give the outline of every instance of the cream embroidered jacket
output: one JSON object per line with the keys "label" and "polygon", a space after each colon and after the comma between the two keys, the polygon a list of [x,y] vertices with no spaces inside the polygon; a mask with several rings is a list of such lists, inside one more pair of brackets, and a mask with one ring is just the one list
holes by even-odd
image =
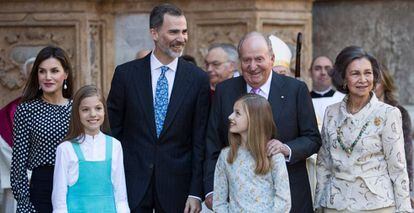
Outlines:
{"label": "cream embroidered jacket", "polygon": [[[408,181],[405,156],[401,114],[398,108],[380,102],[372,93],[371,101],[357,113],[353,114],[348,113],[346,109],[347,96],[339,103],[329,106],[325,113],[322,131],[322,144],[317,159],[317,184],[315,198],[315,208],[322,207],[348,211],[373,210],[386,207],[395,206],[397,212],[411,212]],[[360,134],[360,138],[355,145],[351,154],[347,154],[340,145],[338,141],[338,128],[342,133],[339,138],[348,149]],[[366,129],[361,129],[367,122]]]}

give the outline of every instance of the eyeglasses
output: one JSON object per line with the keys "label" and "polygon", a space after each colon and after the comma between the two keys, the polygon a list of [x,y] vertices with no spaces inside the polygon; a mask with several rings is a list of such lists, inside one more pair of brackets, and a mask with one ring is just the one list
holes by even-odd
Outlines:
{"label": "eyeglasses", "polygon": [[219,61],[207,62],[206,60],[205,64],[205,68],[208,69],[210,65],[215,69],[217,69],[223,64],[228,62],[230,61],[225,61],[221,62]]}

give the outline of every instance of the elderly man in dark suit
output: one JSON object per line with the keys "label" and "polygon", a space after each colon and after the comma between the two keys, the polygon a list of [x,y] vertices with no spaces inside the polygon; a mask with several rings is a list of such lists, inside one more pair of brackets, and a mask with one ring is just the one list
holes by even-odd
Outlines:
{"label": "elderly man in dark suit", "polygon": [[313,212],[311,193],[306,167],[306,158],[317,152],[321,144],[320,136],[311,99],[307,87],[303,82],[271,72],[274,57],[269,40],[259,33],[253,32],[243,37],[239,44],[238,48],[243,76],[227,80],[217,85],[209,120],[207,134],[205,169],[205,175],[204,180],[206,196],[206,205],[211,208],[215,165],[221,149],[228,145],[227,135],[228,131],[228,117],[232,111],[234,102],[245,93],[253,92],[267,98],[271,105],[278,134],[277,138],[268,143],[268,154],[281,153],[285,155],[289,176],[292,206],[291,212]]}
{"label": "elderly man in dark suit", "polygon": [[155,49],[145,57],[118,66],[115,71],[110,92],[108,98],[108,112],[113,135],[122,142],[123,149],[128,199],[131,212],[189,212],[199,212],[201,208],[203,159],[204,155],[205,133],[208,118],[209,104],[209,80],[207,74],[197,67],[180,58],[188,37],[186,19],[180,9],[170,4],[163,4],[154,8],[150,15],[150,31],[155,44]]}

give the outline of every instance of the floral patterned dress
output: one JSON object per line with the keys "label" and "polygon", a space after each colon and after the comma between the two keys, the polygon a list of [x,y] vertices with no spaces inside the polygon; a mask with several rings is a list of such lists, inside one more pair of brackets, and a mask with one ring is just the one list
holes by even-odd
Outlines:
{"label": "floral patterned dress", "polygon": [[256,166],[254,158],[246,148],[240,147],[238,151],[237,156],[233,164],[228,164],[227,159],[229,148],[227,147],[222,150],[216,165],[214,181],[213,210],[218,213],[233,212],[282,212],[289,212],[291,205],[289,182],[285,159],[282,154],[277,154],[271,158],[272,163],[272,167],[271,171],[264,175],[257,175],[254,171]]}

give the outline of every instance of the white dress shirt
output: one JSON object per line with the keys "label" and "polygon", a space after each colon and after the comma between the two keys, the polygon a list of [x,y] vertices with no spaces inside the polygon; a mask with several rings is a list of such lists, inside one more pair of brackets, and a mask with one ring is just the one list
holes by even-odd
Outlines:
{"label": "white dress shirt", "polygon": [[[72,186],[77,182],[79,174],[79,165],[77,156],[70,141],[65,141],[57,147],[54,173],[52,197],[53,211],[55,213],[67,213],[67,204],[66,202],[68,187]],[[128,204],[127,198],[125,178],[122,147],[118,139],[112,138],[112,152],[111,177],[114,193],[116,209],[118,213],[129,213],[130,211]],[[84,141],[80,144],[80,148],[84,156],[86,161],[101,161],[105,160],[105,144],[106,140],[105,135],[100,131],[97,135],[93,136],[89,135],[85,135]]]}
{"label": "white dress shirt", "polygon": [[168,83],[168,100],[170,100],[171,95],[176,72],[178,63],[178,58],[176,58],[170,63],[166,65],[163,64],[158,60],[152,51],[150,59],[151,75],[152,86],[153,98],[154,104],[155,102],[155,94],[156,90],[157,82],[161,74],[161,68],[162,66],[166,66],[170,69],[165,73]]}

